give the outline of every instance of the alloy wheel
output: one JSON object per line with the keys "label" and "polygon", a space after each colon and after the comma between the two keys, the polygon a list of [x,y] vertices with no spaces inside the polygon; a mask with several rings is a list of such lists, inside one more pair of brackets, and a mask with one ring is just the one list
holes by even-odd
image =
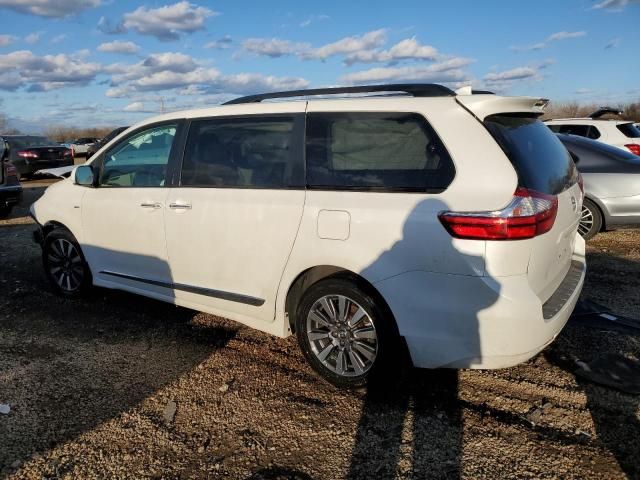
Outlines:
{"label": "alloy wheel", "polygon": [[593,214],[590,209],[583,204],[582,209],[580,222],[578,228],[580,235],[584,237],[589,234],[593,227],[594,223],[594,218]]}
{"label": "alloy wheel", "polygon": [[62,238],[58,238],[51,242],[49,250],[47,254],[49,273],[61,289],[67,292],[74,292],[81,286],[84,275],[84,269],[81,256],[76,246],[71,242]]}
{"label": "alloy wheel", "polygon": [[363,307],[353,300],[343,295],[325,295],[317,300],[312,306],[307,316],[306,323],[306,333],[312,352],[323,365],[335,374],[352,377],[364,375],[373,365],[378,352],[378,338],[374,323]]}

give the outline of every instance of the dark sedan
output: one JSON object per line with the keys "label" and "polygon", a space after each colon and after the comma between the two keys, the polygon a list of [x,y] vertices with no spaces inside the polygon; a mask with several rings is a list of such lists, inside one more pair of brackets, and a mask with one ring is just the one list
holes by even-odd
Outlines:
{"label": "dark sedan", "polygon": [[625,150],[583,137],[558,133],[558,137],[573,156],[577,166],[583,177],[585,188],[585,198],[579,232],[587,240],[600,231],[614,229],[619,226],[640,226],[640,157]]}
{"label": "dark sedan", "polygon": [[51,168],[72,165],[74,162],[71,150],[43,136],[19,135],[9,135],[4,137],[10,147],[9,159],[16,168],[21,177],[27,177],[39,170],[46,168]]}

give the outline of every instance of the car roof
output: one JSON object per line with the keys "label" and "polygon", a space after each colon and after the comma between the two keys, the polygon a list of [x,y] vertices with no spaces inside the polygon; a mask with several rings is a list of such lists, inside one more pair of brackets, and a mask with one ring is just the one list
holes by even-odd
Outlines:
{"label": "car roof", "polygon": [[558,118],[548,119],[544,120],[545,123],[549,123],[553,122],[562,123],[589,124],[607,124],[616,125],[634,123],[633,121],[629,120],[603,119],[595,119],[588,117],[576,117],[574,118]]}

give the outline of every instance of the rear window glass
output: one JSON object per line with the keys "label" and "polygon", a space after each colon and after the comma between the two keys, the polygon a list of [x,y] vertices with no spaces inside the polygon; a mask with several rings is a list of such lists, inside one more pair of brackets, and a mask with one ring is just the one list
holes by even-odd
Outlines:
{"label": "rear window glass", "polygon": [[22,148],[44,146],[50,146],[56,143],[45,137],[33,136],[27,136],[29,137],[24,137],[7,139],[8,143],[15,148]]}
{"label": "rear window glass", "polygon": [[625,123],[627,124],[618,124],[617,127],[619,131],[623,133],[626,137],[631,138],[640,138],[640,128],[636,127],[634,124],[630,123]]}
{"label": "rear window glass", "polygon": [[308,187],[313,188],[358,190],[380,190],[426,192],[438,192],[443,190],[452,182],[455,172],[450,156],[433,130],[421,115],[410,113],[375,113],[361,112],[335,113],[309,113],[307,121],[307,141],[306,150]]}
{"label": "rear window glass", "polygon": [[530,116],[501,114],[490,116],[485,119],[486,126],[511,161],[519,177],[520,186],[532,189],[542,193],[555,194],[562,192],[577,181],[577,171],[569,153],[557,137],[539,120]]}

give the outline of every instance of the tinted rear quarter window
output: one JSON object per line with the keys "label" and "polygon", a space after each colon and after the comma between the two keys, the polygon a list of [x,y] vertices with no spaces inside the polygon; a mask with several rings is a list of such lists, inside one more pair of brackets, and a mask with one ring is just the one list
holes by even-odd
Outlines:
{"label": "tinted rear quarter window", "polygon": [[558,131],[560,133],[575,135],[584,137],[588,137],[589,133],[589,125],[561,125]]}
{"label": "tinted rear quarter window", "polygon": [[577,181],[577,171],[569,153],[557,137],[541,122],[537,119],[529,116],[514,114],[501,114],[487,117],[484,123],[510,160],[518,174],[520,186],[543,193],[552,194],[560,193]]}
{"label": "tinted rear quarter window", "polygon": [[617,129],[625,135],[626,137],[631,138],[640,138],[640,129],[633,124],[631,123],[627,123],[625,124],[619,124],[617,125]]}
{"label": "tinted rear quarter window", "polygon": [[307,183],[309,188],[349,190],[365,190],[427,192],[441,192],[450,184],[455,174],[455,170],[449,154],[435,132],[421,115],[410,113],[377,113],[361,112],[333,113],[310,113],[307,118]]}

